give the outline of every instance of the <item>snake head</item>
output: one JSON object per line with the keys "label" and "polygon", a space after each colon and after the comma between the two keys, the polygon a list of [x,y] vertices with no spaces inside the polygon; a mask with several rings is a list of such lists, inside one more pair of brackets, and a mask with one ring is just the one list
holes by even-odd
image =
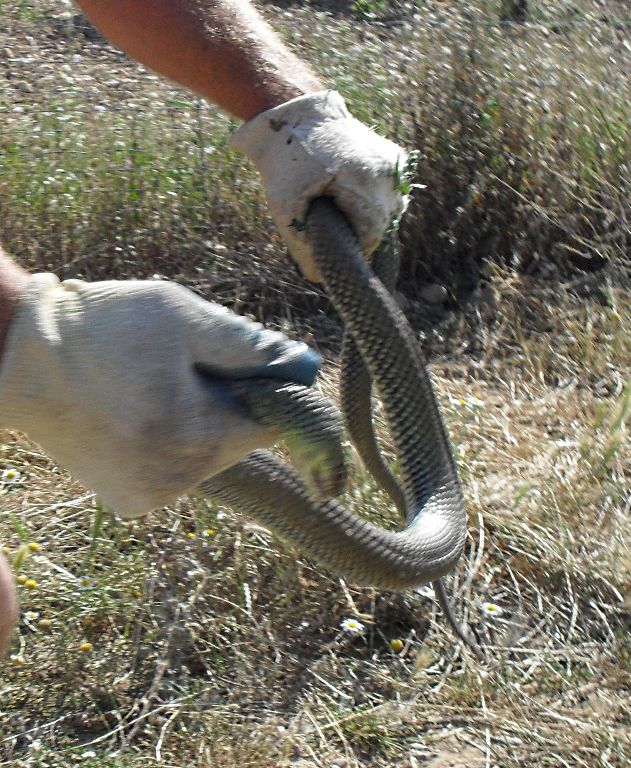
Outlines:
{"label": "snake head", "polygon": [[321,498],[329,498],[341,495],[345,490],[347,479],[347,468],[342,443],[337,439],[324,439],[320,436],[306,436],[302,433],[292,431],[283,434],[293,465],[306,483]]}
{"label": "snake head", "polygon": [[[221,382],[228,396],[234,399],[235,406],[240,407],[249,418],[277,431],[280,439],[285,442],[293,465],[303,479],[318,496],[328,498],[340,495],[344,492],[347,478],[346,464],[342,442],[343,434],[342,419],[334,404],[314,389],[298,384],[262,378]],[[213,384],[218,385],[216,377]]]}

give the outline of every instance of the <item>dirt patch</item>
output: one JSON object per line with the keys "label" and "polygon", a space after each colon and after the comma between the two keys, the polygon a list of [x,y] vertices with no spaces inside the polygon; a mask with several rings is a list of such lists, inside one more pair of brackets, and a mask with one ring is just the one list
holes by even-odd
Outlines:
{"label": "dirt patch", "polygon": [[460,747],[454,746],[453,749],[442,749],[436,754],[429,758],[427,762],[419,763],[419,768],[481,768],[488,764],[484,755],[477,749],[468,746]]}

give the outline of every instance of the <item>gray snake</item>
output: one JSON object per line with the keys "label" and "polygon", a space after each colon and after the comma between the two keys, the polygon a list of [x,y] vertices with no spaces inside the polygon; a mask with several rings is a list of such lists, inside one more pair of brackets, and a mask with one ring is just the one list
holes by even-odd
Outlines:
{"label": "gray snake", "polygon": [[[468,523],[449,441],[414,334],[392,297],[364,259],[351,228],[330,200],[320,199],[313,202],[307,220],[307,230],[325,289],[342,318],[370,374],[362,378],[370,399],[370,377],[377,384],[399,462],[404,496],[393,494],[399,508],[405,508],[406,520],[402,530],[388,531],[355,515],[334,498],[316,499],[294,469],[269,451],[255,451],[236,465],[202,483],[201,492],[253,518],[327,568],[355,583],[397,590],[434,582],[442,608],[448,607],[440,578],[454,568],[463,550]],[[471,644],[448,611],[448,618],[461,638]],[[324,492],[335,493],[341,473]],[[330,430],[336,431],[335,418],[329,413]]]}

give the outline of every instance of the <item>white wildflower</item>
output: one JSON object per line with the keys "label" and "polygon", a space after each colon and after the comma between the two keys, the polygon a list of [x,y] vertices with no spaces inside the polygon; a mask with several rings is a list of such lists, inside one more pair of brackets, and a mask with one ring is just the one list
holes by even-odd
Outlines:
{"label": "white wildflower", "polygon": [[14,468],[10,467],[3,470],[0,474],[0,482],[5,484],[9,484],[16,483],[20,481],[22,476],[20,471]]}
{"label": "white wildflower", "polygon": [[364,630],[364,626],[361,622],[356,619],[352,618],[345,618],[341,623],[341,627],[343,631],[352,634],[362,634]]}
{"label": "white wildflower", "polygon": [[503,613],[503,609],[495,603],[491,602],[483,602],[481,608],[483,613],[488,616],[493,617],[499,616]]}
{"label": "white wildflower", "polygon": [[94,585],[94,579],[87,575],[82,575],[77,579],[80,590],[86,590],[92,588]]}

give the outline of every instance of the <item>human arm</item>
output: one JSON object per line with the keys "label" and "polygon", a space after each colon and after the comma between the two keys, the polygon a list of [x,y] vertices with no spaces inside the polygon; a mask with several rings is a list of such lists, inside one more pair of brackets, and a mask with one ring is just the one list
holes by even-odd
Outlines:
{"label": "human arm", "polygon": [[249,157],[261,173],[272,215],[296,262],[308,279],[319,280],[303,225],[310,202],[319,195],[332,197],[353,226],[366,256],[372,254],[387,227],[401,215],[407,202],[399,183],[406,166],[406,154],[400,147],[383,138],[351,116],[341,96],[324,85],[282,42],[246,0],[77,0],[86,14],[111,41],[151,68],[212,101],[234,115],[248,121],[234,136],[233,145]]}
{"label": "human arm", "polygon": [[0,245],[0,360],[1,360],[6,337],[10,323],[16,308],[28,282],[29,277],[28,272],[16,264],[5,254]]}
{"label": "human arm", "polygon": [[[12,317],[28,282],[28,273],[9,259],[0,246],[0,360],[1,360],[6,338]],[[17,598],[12,573],[4,556],[0,551],[0,659],[6,651],[17,616]]]}
{"label": "human arm", "polygon": [[247,120],[264,111],[302,95],[324,90],[325,86],[309,68],[291,52],[250,4],[244,0],[190,0],[183,2],[162,0],[76,0],[86,15],[110,41],[150,68],[215,103],[236,117]]}
{"label": "human arm", "polygon": [[268,447],[279,438],[276,432],[253,421],[222,384],[222,379],[268,378],[311,385],[319,368],[319,356],[307,347],[204,300],[182,286],[164,281],[106,281],[89,284],[78,280],[59,281],[53,274],[31,275],[13,315],[0,364],[0,426],[26,433],[124,517],[134,517],[169,503],[198,485],[201,481],[235,463],[256,448]]}
{"label": "human arm", "polygon": [[[222,378],[238,379],[259,376],[306,384],[313,382],[320,362],[317,354],[305,346],[204,300],[180,286],[164,281],[112,281],[89,284],[74,280],[61,283],[51,274],[30,275],[0,251],[0,350],[0,428],[12,428],[25,432],[124,517],[133,517],[170,502],[255,449],[267,446],[279,439],[275,431],[253,421],[222,384]],[[17,615],[17,600],[11,570],[0,552],[0,659],[7,648]],[[197,365],[217,375],[199,373]]]}
{"label": "human arm", "polygon": [[13,577],[9,566],[3,554],[0,551],[0,660],[8,648],[13,628],[15,624],[17,616],[17,597]]}

